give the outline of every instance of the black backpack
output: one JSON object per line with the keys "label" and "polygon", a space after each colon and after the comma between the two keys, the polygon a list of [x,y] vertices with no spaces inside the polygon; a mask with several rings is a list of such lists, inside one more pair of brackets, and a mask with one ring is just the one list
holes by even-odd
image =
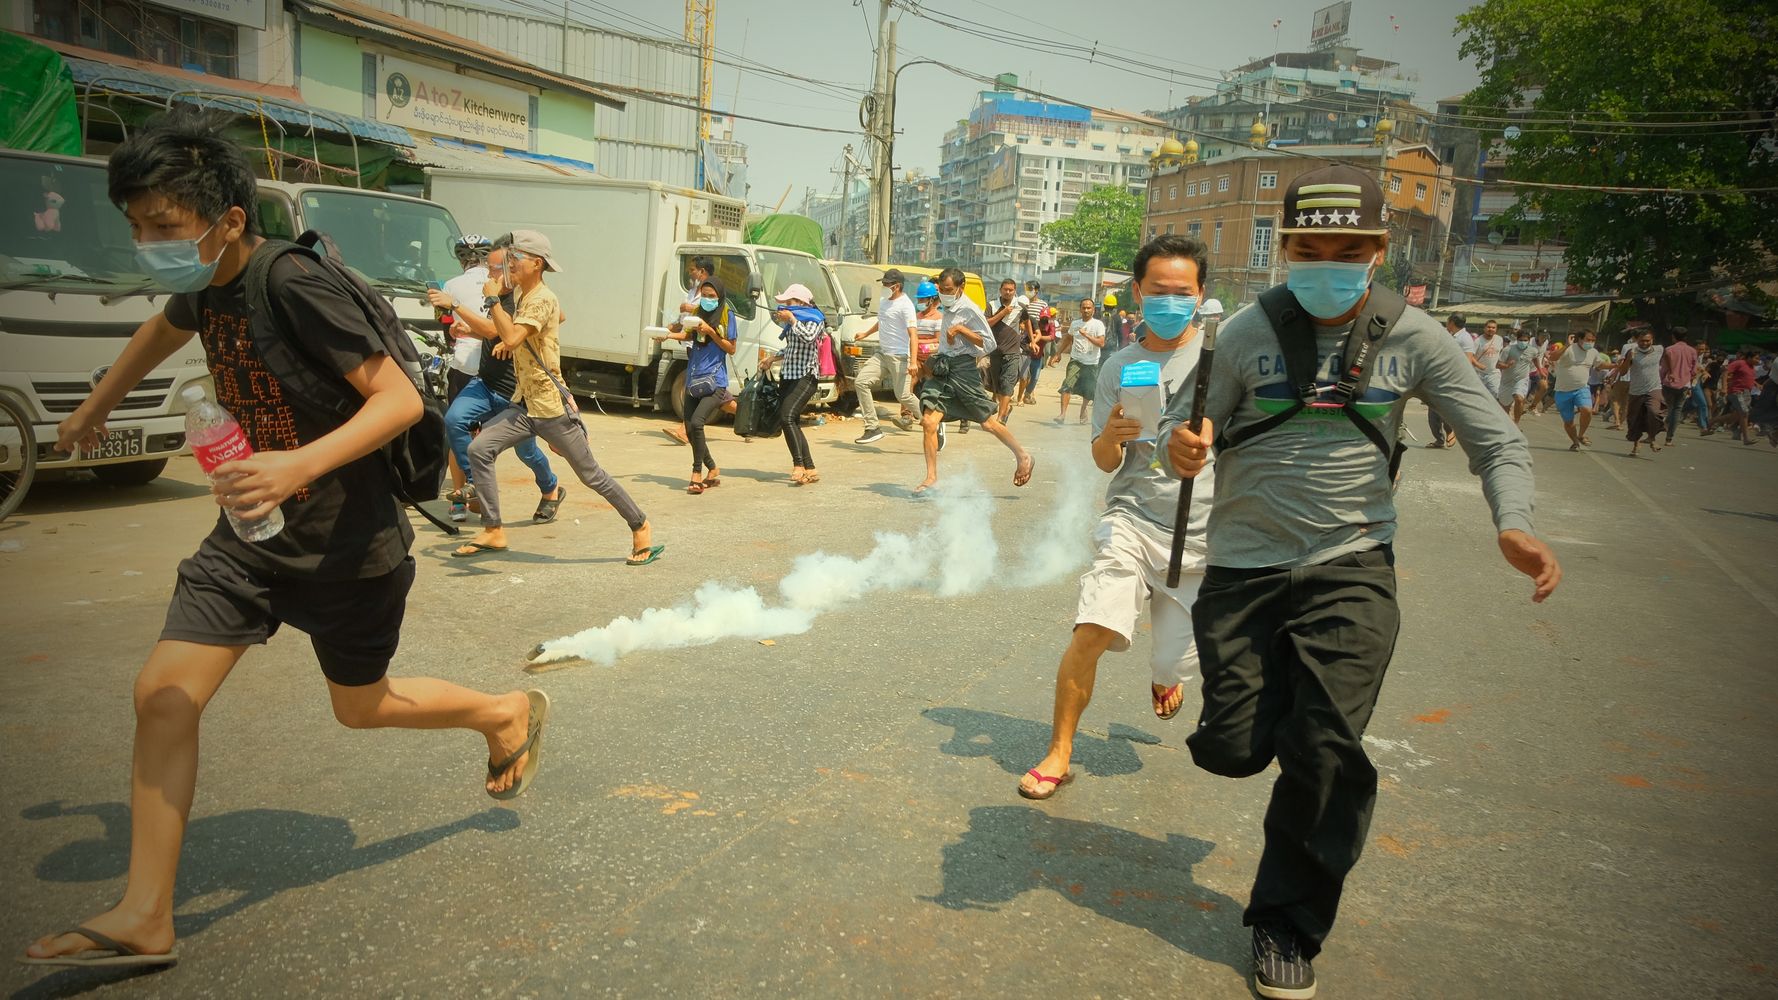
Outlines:
{"label": "black backpack", "polygon": [[[1286,286],[1280,284],[1259,295],[1258,302],[1278,338],[1285,362],[1286,374],[1296,398],[1288,408],[1249,425],[1220,434],[1214,444],[1216,452],[1223,453],[1287,422],[1310,405],[1322,402],[1315,377],[1320,367],[1315,333],[1309,316]],[[1389,482],[1394,481],[1406,446],[1397,441],[1392,447],[1382,432],[1352,405],[1369,384],[1372,362],[1383,339],[1397,325],[1407,306],[1404,298],[1387,287],[1372,285],[1366,304],[1355,322],[1345,348],[1341,375],[1325,401],[1339,407],[1356,427],[1380,450],[1388,463]]]}
{"label": "black backpack", "polygon": [[346,421],[357,413],[364,401],[341,377],[281,331],[271,312],[270,276],[273,263],[286,254],[300,254],[317,262],[356,302],[379,337],[388,357],[398,363],[420,396],[424,407],[421,419],[380,449],[387,462],[393,495],[452,536],[460,532],[419,505],[437,498],[449,451],[442,403],[426,392],[418,351],[390,303],[344,263],[333,240],[311,229],[294,241],[267,240],[254,250],[245,269],[244,290],[251,313],[250,330],[256,347],[269,371],[285,386],[287,398],[325,417]]}

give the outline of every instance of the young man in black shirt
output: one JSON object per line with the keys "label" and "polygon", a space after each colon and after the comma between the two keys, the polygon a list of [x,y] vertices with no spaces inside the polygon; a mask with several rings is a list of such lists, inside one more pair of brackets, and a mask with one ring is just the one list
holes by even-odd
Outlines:
{"label": "young man in black shirt", "polygon": [[502,799],[522,791],[536,771],[548,701],[540,691],[486,695],[431,678],[387,678],[414,572],[411,529],[394,497],[382,446],[420,419],[423,404],[407,373],[385,353],[381,337],[338,279],[312,258],[286,254],[271,268],[269,291],[274,329],[364,397],[360,410],[344,421],[307,410],[268,369],[257,346],[241,278],[252,252],[263,243],[254,224],[255,181],[240,149],[195,113],[174,113],[134,132],[110,157],[110,197],[123,209],[138,243],[138,265],[173,294],[163,313],[142,324],[95,392],[58,429],[57,449],[67,452],[103,434],[106,416],[142,378],[196,334],[204,346],[218,401],[234,415],[255,452],[247,459],[222,463],[211,473],[218,502],[249,521],[282,510],[284,530],[264,543],[242,541],[223,516],[192,557],[181,563],[165,626],[134,685],[136,725],[131,790],[131,854],[124,896],[116,906],[65,933],[47,935],[28,947],[25,962],[36,964],[169,964],[174,961],[173,882],[197,773],[199,724],[204,708],[245,652],[287,623],[310,635],[338,721],[352,728],[474,729],[486,738],[490,760],[485,790]]}

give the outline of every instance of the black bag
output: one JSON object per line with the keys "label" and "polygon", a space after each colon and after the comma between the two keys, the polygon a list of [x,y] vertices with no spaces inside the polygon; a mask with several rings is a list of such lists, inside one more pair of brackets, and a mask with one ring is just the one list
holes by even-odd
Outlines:
{"label": "black bag", "polygon": [[770,376],[763,370],[748,378],[738,399],[734,425],[737,436],[767,438],[779,436],[783,430],[780,413],[781,387],[777,379]]}
{"label": "black bag", "polygon": [[281,331],[272,314],[269,283],[272,264],[286,254],[297,253],[316,261],[357,303],[380,340],[388,357],[399,365],[419,394],[424,408],[420,419],[381,448],[389,469],[393,494],[451,535],[460,531],[419,506],[421,502],[437,499],[449,452],[443,404],[426,391],[419,353],[391,304],[345,264],[332,240],[311,229],[293,241],[268,240],[253,251],[245,271],[245,295],[253,318],[249,326],[255,345],[268,369],[285,386],[287,397],[317,413],[344,421],[355,415],[365,402],[349,383]]}

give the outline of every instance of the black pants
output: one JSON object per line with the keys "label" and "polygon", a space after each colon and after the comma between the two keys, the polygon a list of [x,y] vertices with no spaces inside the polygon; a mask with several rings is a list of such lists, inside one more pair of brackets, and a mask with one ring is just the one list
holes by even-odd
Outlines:
{"label": "black pants", "polygon": [[1343,557],[1326,564],[1301,568],[1237,569],[1209,566],[1191,613],[1203,674],[1201,719],[1187,743],[1197,766],[1216,774],[1238,778],[1260,773],[1276,758],[1280,767],[1264,822],[1264,847],[1244,923],[1281,919],[1295,926],[1312,958],[1333,925],[1344,881],[1363,850],[1379,779],[1361,743],[1400,629],[1392,551],[1384,547]]}
{"label": "black pants", "polygon": [[693,453],[693,474],[699,473],[707,468],[715,471],[717,465],[708,448],[704,425],[720,411],[725,393],[719,392],[701,397],[688,397],[686,409],[683,420],[687,438]]}
{"label": "black pants", "polygon": [[1682,421],[1684,404],[1691,399],[1692,391],[1690,386],[1674,388],[1663,385],[1661,391],[1665,413],[1665,422],[1666,442],[1670,444],[1674,441],[1677,427]]}
{"label": "black pants", "polygon": [[1454,427],[1447,424],[1435,408],[1428,406],[1429,428],[1431,434],[1432,442],[1442,446],[1445,442],[1447,433],[1454,431]]}
{"label": "black pants", "polygon": [[793,466],[812,471],[815,467],[807,440],[800,424],[801,415],[806,410],[819,387],[816,375],[809,374],[783,386],[780,413],[784,437],[792,459]]}

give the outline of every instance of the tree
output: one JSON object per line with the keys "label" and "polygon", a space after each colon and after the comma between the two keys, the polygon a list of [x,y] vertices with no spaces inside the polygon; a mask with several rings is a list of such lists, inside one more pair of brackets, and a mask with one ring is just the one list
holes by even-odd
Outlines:
{"label": "tree", "polygon": [[1044,224],[1039,234],[1043,248],[1087,254],[1099,253],[1101,269],[1128,270],[1131,266],[1140,242],[1144,203],[1140,196],[1117,186],[1098,186],[1082,195],[1072,216]]}
{"label": "tree", "polygon": [[[1635,298],[1659,319],[1677,294],[1688,297],[1702,286],[1750,282],[1778,271],[1778,195],[1733,190],[1778,185],[1778,149],[1773,130],[1778,107],[1778,23],[1768,0],[1485,0],[1457,18],[1461,54],[1482,66],[1482,80],[1463,105],[1484,131],[1481,139],[1505,141],[1507,179],[1576,185],[1731,190],[1711,194],[1630,194],[1583,190],[1527,189],[1500,221],[1527,236],[1565,240],[1570,283]],[[1500,140],[1509,119],[1517,118],[1517,138]]]}

